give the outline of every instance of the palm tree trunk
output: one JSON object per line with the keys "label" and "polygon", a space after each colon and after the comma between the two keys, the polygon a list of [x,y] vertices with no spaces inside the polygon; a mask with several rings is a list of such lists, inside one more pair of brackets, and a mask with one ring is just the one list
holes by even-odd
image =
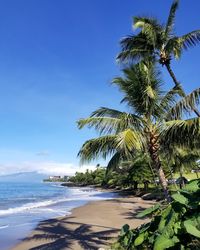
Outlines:
{"label": "palm tree trunk", "polygon": [[[179,86],[180,84],[177,80],[174,73],[171,68],[170,63],[171,62],[168,62],[164,64],[167,69],[167,70],[174,82],[175,86]],[[195,108],[192,109],[195,114],[199,117],[200,117],[200,112],[196,109],[198,108],[193,107]],[[183,89],[183,97],[186,97],[186,95]]]}
{"label": "palm tree trunk", "polygon": [[156,181],[156,175],[151,165],[151,163],[149,163],[149,166],[151,170],[153,177],[154,182],[157,187],[158,185],[158,183]]}
{"label": "palm tree trunk", "polygon": [[176,78],[174,73],[171,68],[170,63],[171,62],[168,62],[164,64],[167,69],[168,72],[173,80],[173,81],[175,85],[175,86],[179,86],[180,84]]}
{"label": "palm tree trunk", "polygon": [[183,187],[183,173],[182,168],[181,166],[179,170],[180,176],[180,184],[179,185],[181,190]]}
{"label": "palm tree trunk", "polygon": [[168,202],[171,202],[171,198],[168,189],[167,185],[168,186],[166,178],[162,167],[161,162],[159,158],[158,151],[159,150],[158,137],[156,135],[152,134],[150,136],[150,145],[149,149],[150,155],[151,158],[155,168],[159,177],[159,180],[163,190],[165,198]]}
{"label": "palm tree trunk", "polygon": [[138,182],[136,181],[134,181],[134,185],[133,189],[136,190],[138,189]]}

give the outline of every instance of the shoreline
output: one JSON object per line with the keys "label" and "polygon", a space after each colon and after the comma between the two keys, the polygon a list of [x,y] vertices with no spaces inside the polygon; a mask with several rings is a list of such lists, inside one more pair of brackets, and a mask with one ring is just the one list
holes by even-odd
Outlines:
{"label": "shoreline", "polygon": [[55,193],[56,191],[56,195],[46,196],[44,200],[40,200],[34,199],[34,202],[29,202],[29,198],[26,198],[26,203],[17,205],[13,208],[5,210],[0,210],[2,216],[0,216],[0,225],[2,228],[0,231],[0,238],[1,236],[0,245],[2,250],[8,250],[15,246],[28,236],[41,222],[50,219],[55,219],[70,214],[73,208],[77,208],[86,204],[90,201],[110,199],[116,197],[117,194],[112,193],[107,191],[103,192],[92,187],[79,187],[63,188],[58,185],[57,184],[55,189],[53,183],[50,185],[41,186],[43,189],[49,191],[50,186],[50,192]]}
{"label": "shoreline", "polygon": [[137,219],[133,217],[140,211],[153,205],[156,202],[143,200],[142,198],[129,195],[127,198],[122,196],[110,199],[97,201],[90,201],[84,205],[73,209],[67,215],[53,219],[46,220],[39,223],[35,229],[31,233],[15,246],[10,249],[13,250],[20,250],[59,249],[70,249],[74,250],[89,249],[93,250],[106,247],[108,243],[112,242],[113,238],[117,236],[121,228],[124,224],[128,224],[133,228],[138,226],[148,221],[148,219]]}

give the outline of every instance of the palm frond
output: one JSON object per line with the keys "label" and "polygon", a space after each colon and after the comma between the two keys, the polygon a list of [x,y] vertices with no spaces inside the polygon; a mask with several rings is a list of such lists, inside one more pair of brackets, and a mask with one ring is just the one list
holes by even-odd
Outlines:
{"label": "palm frond", "polygon": [[174,120],[166,122],[162,128],[161,136],[163,145],[167,145],[169,146],[170,144],[174,145],[189,146],[193,147],[196,139],[194,137],[199,138],[200,136],[200,118],[192,118],[194,119],[182,120]]}
{"label": "palm frond", "polygon": [[174,55],[175,59],[179,59],[181,56],[182,51],[183,47],[183,45],[180,41],[180,38],[176,36],[175,36],[171,38],[170,38],[167,42],[165,46],[165,50],[169,55],[172,54]]}
{"label": "palm frond", "polygon": [[179,42],[182,46],[183,48],[187,50],[189,48],[197,45],[200,41],[200,30],[197,30],[193,31],[180,37],[179,38]]}
{"label": "palm frond", "polygon": [[193,111],[196,105],[199,105],[200,101],[200,88],[198,88],[191,93],[185,97],[184,97],[178,102],[177,102],[175,106],[168,111],[166,115],[166,119],[180,119],[184,113],[186,114],[191,113],[192,109]]}
{"label": "palm frond", "polygon": [[155,99],[156,97],[156,91],[152,88],[153,87],[149,85],[149,87],[148,85],[144,91],[145,96],[146,95],[151,99]]}
{"label": "palm frond", "polygon": [[183,92],[183,91],[180,85],[176,85],[163,96],[159,105],[160,109],[164,112],[165,115],[166,113],[166,112],[174,106],[176,102],[176,98],[179,96],[182,96]]}
{"label": "palm frond", "polygon": [[120,126],[121,128],[121,120],[117,118],[107,117],[88,117],[90,118],[80,119],[78,120],[77,125],[78,123],[78,128],[81,129],[87,126],[89,128],[94,128],[101,134],[111,133],[116,131]]}
{"label": "palm frond", "polygon": [[139,116],[135,114],[123,112],[113,109],[102,107],[97,110],[93,112],[91,116],[94,117],[106,117],[117,118],[120,120],[118,129],[115,129],[116,132],[118,132],[127,128],[141,129],[143,121],[140,116]]}
{"label": "palm frond", "polygon": [[[120,132],[128,128],[133,128],[137,130],[141,130],[143,126],[143,122],[141,118],[139,116],[132,114],[124,112],[121,112],[113,109],[105,108],[101,108],[93,112],[91,117],[83,119],[81,119],[77,122],[78,124],[78,128],[81,129],[86,126],[89,128],[94,128],[101,134],[119,133]],[[106,115],[108,116],[103,116]]]}
{"label": "palm frond", "polygon": [[128,157],[129,156],[131,155],[134,150],[140,150],[143,146],[143,139],[141,133],[139,133],[130,129],[128,129],[116,135],[109,135],[103,136],[93,139],[86,141],[82,146],[78,154],[78,157],[80,157],[81,163],[88,162],[97,159],[101,157],[105,159],[109,156],[110,156],[116,153],[116,152],[120,152]]}
{"label": "palm frond", "polygon": [[113,83],[117,85],[124,95],[122,102],[126,102],[130,107],[132,107],[136,114],[144,115],[150,112],[154,112],[154,108],[159,99],[161,95],[160,87],[162,83],[160,76],[160,71],[152,63],[148,62],[143,62],[143,61],[138,64],[133,65],[129,68],[123,69],[124,77],[118,77],[113,80]]}
{"label": "palm frond", "polygon": [[169,163],[175,172],[176,171],[180,171],[180,167],[184,167],[184,169],[188,169],[189,170],[197,168],[197,162],[200,158],[200,150],[194,149],[192,150],[191,148],[187,147],[182,147],[184,146],[179,147],[175,146],[176,147],[170,146],[169,149],[164,152],[165,158],[167,158],[169,159]]}
{"label": "palm frond", "polygon": [[138,62],[139,61],[144,58],[149,58],[150,56],[152,60],[153,59],[152,56],[154,49],[152,45],[148,40],[146,36],[146,35],[141,32],[139,34],[135,35],[130,35],[124,38],[120,41],[121,48],[121,52],[118,54],[117,59],[118,62],[128,62],[129,60]]}
{"label": "palm frond", "polygon": [[116,152],[109,161],[106,168],[106,174],[107,174],[112,171],[116,170],[120,163],[122,159],[122,153],[120,152]]}
{"label": "palm frond", "polygon": [[105,159],[109,156],[115,153],[116,153],[116,148],[117,144],[116,137],[115,135],[106,135],[108,136],[103,136],[93,139],[86,141],[82,146],[78,154],[78,158],[79,156],[80,158],[81,163],[88,162],[97,159],[101,157]]}
{"label": "palm frond", "polygon": [[91,116],[92,117],[106,117],[104,116],[116,118],[122,117],[120,116],[123,114],[125,113],[118,110],[105,107],[100,107],[100,108],[93,112]]}
{"label": "palm frond", "polygon": [[139,132],[130,129],[126,129],[126,130],[118,134],[116,138],[117,146],[116,144],[117,149],[121,151],[122,150],[124,151],[126,155],[128,155],[135,150],[141,150],[143,147],[144,143],[144,139],[142,135],[142,133],[137,133]]}
{"label": "palm frond", "polygon": [[176,12],[178,8],[179,1],[178,0],[174,0],[171,6],[170,11],[166,25],[165,32],[166,37],[170,35],[173,29],[175,16]]}
{"label": "palm frond", "polygon": [[155,48],[157,40],[157,35],[161,33],[162,29],[162,26],[159,24],[157,19],[156,18],[142,17],[134,17],[134,28],[140,28],[142,32],[143,33],[147,36],[146,37],[150,42],[153,46]]}

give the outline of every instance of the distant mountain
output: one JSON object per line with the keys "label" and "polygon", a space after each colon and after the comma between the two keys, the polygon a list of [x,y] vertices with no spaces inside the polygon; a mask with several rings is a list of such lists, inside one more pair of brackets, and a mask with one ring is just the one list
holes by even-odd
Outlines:
{"label": "distant mountain", "polygon": [[0,177],[0,182],[6,182],[4,181],[9,182],[40,182],[45,178],[47,178],[47,175],[41,174],[36,173],[38,172],[20,172],[22,173],[17,173],[1,176]]}

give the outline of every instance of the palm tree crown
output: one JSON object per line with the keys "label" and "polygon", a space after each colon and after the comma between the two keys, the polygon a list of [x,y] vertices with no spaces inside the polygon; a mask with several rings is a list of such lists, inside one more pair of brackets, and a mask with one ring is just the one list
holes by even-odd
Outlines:
{"label": "palm tree crown", "polygon": [[[177,86],[165,94],[161,89],[162,83],[159,70],[151,63],[146,63],[142,62],[127,69],[124,69],[124,77],[118,77],[113,80],[113,83],[118,86],[124,95],[122,101],[127,103],[131,111],[130,113],[120,111],[103,107],[97,110],[88,118],[78,120],[79,129],[85,126],[94,127],[100,133],[100,137],[86,141],[80,150],[79,155],[82,161],[90,161],[99,157],[105,157],[112,156],[108,166],[113,166],[122,159],[129,159],[137,152],[148,152],[151,158],[153,166],[157,173],[166,196],[168,199],[167,184],[160,159],[160,153],[163,148],[167,147],[167,142],[181,144],[191,143],[190,134],[199,133],[199,127],[200,119],[196,118],[185,120],[178,120],[175,114],[180,114],[184,111],[184,106],[181,102],[174,105],[177,96],[180,90]],[[196,95],[193,95],[193,104],[199,97],[200,93],[200,89],[195,91]],[[189,110],[190,104],[187,100],[187,107]],[[185,136],[180,138],[180,133]]]}
{"label": "palm tree crown", "polygon": [[[148,17],[144,16],[134,17],[133,22],[134,28],[140,29],[139,33],[125,37],[121,42],[121,46],[122,50],[116,58],[121,62],[129,62],[134,60],[138,61],[139,60],[149,59],[158,61],[162,66],[165,66],[173,81],[176,86],[180,85],[171,67],[170,63],[172,58],[179,59],[183,51],[189,48],[194,46],[200,42],[200,30],[193,31],[181,36],[177,36],[174,31],[175,17],[179,2],[178,0],[174,0],[171,7],[167,21],[165,25],[161,24],[156,18]],[[196,115],[200,117],[200,113],[194,106],[193,110]],[[183,90],[181,95],[186,96]]]}
{"label": "palm tree crown", "polygon": [[121,40],[122,52],[118,55],[118,59],[122,61],[131,59],[144,59],[144,57],[151,57],[158,58],[160,63],[163,65],[168,65],[173,57],[179,59],[181,55],[183,50],[193,46],[200,42],[200,30],[196,30],[184,35],[180,36],[176,36],[174,30],[175,17],[178,6],[179,1],[175,0],[172,5],[170,11],[166,24],[162,25],[156,18],[142,16],[136,17],[135,16],[133,22],[134,28],[139,28],[140,30],[139,34],[129,36]]}

